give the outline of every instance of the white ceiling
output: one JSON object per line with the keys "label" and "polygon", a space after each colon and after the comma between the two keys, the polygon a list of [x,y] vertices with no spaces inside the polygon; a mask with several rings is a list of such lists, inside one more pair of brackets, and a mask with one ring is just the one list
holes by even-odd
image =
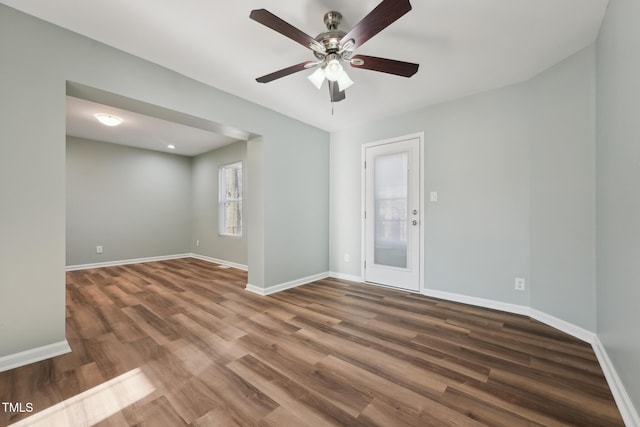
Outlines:
{"label": "white ceiling", "polygon": [[[73,97],[67,96],[66,104],[67,126],[67,135],[71,136],[124,145],[188,156],[195,156],[235,142],[241,140],[214,132],[118,108]],[[98,113],[112,114],[124,120],[119,126],[113,127],[106,126],[97,121],[94,115]],[[174,149],[167,148],[172,144]]]}
{"label": "white ceiling", "polygon": [[371,71],[346,68],[356,84],[347,90],[347,100],[334,104],[333,116],[326,84],[319,92],[305,77],[312,71],[303,71],[267,84],[256,83],[255,78],[297,63],[314,59],[311,51],[250,19],[249,14],[252,9],[265,8],[313,37],[324,31],[323,16],[329,9],[343,13],[342,29],[347,31],[378,4],[381,0],[299,0],[292,2],[273,0],[245,0],[228,2],[205,0],[82,0],[0,0],[5,4],[168,68],[195,79],[328,131],[333,131],[355,124],[393,115],[526,80],[595,41],[609,0],[412,0],[413,10],[360,47],[356,53],[419,63],[419,72],[409,79]]}

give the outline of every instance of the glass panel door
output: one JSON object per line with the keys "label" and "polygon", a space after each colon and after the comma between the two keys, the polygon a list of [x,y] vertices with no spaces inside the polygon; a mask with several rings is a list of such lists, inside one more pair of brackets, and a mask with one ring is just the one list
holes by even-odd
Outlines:
{"label": "glass panel door", "polygon": [[407,215],[408,209],[408,156],[406,152],[376,156],[374,164],[374,171],[375,223],[374,260],[375,264],[401,268],[407,268],[407,225],[408,219]]}
{"label": "glass panel door", "polygon": [[364,199],[363,236],[364,253],[363,274],[366,281],[416,291],[420,290],[421,243],[420,152],[420,138],[409,138],[388,142],[366,144],[363,148],[364,159],[363,182]]}

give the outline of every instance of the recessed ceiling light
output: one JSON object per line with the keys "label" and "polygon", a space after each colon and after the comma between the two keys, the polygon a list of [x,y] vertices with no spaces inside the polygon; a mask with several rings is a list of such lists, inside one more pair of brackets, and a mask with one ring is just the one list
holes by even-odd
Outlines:
{"label": "recessed ceiling light", "polygon": [[176,148],[175,145],[171,144],[167,146],[168,148],[173,150],[174,149]]}
{"label": "recessed ceiling light", "polygon": [[123,121],[123,119],[117,116],[109,114],[101,113],[99,113],[94,115],[95,118],[103,124],[107,126],[116,126],[120,125]]}

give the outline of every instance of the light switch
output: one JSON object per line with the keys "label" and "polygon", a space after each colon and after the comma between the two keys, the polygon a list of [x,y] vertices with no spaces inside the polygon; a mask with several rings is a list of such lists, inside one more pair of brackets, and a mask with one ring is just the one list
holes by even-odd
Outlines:
{"label": "light switch", "polygon": [[432,191],[431,193],[430,191],[430,202],[437,202],[438,200],[438,195],[436,191]]}

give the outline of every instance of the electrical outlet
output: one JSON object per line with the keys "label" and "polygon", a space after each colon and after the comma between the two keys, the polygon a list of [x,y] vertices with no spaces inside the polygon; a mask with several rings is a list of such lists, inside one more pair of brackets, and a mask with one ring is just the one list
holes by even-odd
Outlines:
{"label": "electrical outlet", "polygon": [[344,262],[350,262],[350,255],[347,253],[345,253],[344,256]]}
{"label": "electrical outlet", "polygon": [[196,246],[199,247],[200,241],[198,240],[196,240]]}
{"label": "electrical outlet", "polygon": [[98,254],[102,254],[103,252],[103,246],[99,245],[97,246],[96,247],[96,253]]}
{"label": "electrical outlet", "polygon": [[515,290],[522,291],[526,290],[525,289],[525,279],[523,278],[515,278]]}

